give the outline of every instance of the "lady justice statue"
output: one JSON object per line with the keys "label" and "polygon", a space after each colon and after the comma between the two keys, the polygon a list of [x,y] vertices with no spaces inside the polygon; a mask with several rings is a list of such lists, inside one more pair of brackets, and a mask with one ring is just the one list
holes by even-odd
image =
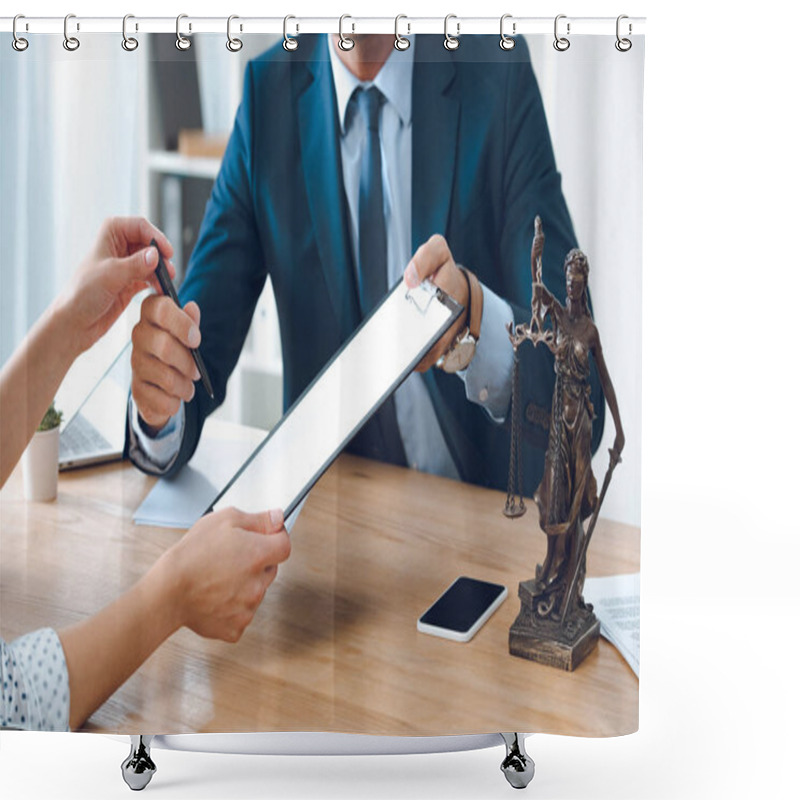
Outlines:
{"label": "lady justice statue", "polygon": [[[541,220],[537,216],[532,251],[532,322],[508,328],[515,355],[512,400],[512,435],[509,492],[504,513],[513,518],[525,512],[523,497],[515,495],[514,481],[519,459],[519,387],[517,349],[528,339],[536,346],[543,343],[554,354],[556,376],[543,478],[533,497],[539,511],[539,524],[548,539],[544,563],[537,565],[535,578],[519,583],[521,610],[509,633],[510,653],[572,671],[596,645],[600,626],[590,604],[584,603],[582,592],[586,569],[586,554],[602,502],[625,443],[617,401],[602,351],[598,331],[589,313],[587,289],[589,265],[585,254],[574,248],[565,258],[566,306],[562,305],[543,285],[541,260],[544,242]],[[591,439],[594,410],[589,396],[590,353],[594,358],[603,391],[615,424],[616,438],[610,451],[610,463],[599,497],[591,465]]]}

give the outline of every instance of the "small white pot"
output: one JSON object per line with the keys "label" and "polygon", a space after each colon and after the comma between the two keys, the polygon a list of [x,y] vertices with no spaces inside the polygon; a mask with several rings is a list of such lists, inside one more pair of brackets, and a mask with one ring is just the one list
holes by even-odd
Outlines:
{"label": "small white pot", "polygon": [[55,500],[57,495],[59,448],[59,428],[54,428],[48,431],[36,432],[23,455],[23,473],[24,495],[26,500],[40,502]]}

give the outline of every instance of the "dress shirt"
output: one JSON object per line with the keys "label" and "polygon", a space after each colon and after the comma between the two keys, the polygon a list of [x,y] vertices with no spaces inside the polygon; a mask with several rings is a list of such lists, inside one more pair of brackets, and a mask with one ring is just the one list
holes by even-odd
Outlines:
{"label": "dress shirt", "polygon": [[[338,114],[343,177],[354,254],[359,252],[358,211],[360,166],[367,137],[366,122],[350,99],[359,87],[376,86],[384,96],[379,122],[383,179],[384,210],[387,234],[387,284],[390,288],[402,277],[406,266],[411,259],[412,157],[412,91],[415,39],[410,37],[411,46],[403,52],[394,49],[372,82],[361,82],[347,69],[336,53],[336,36],[329,36],[328,43]],[[459,374],[465,382],[469,399],[482,405],[497,420],[502,419],[510,397],[513,351],[505,331],[505,323],[513,321],[513,313],[509,305],[484,287],[484,307],[480,341],[473,360],[467,369]],[[421,375],[415,371],[394,393],[399,428],[409,467],[457,479],[457,470],[447,447],[431,400]]]}

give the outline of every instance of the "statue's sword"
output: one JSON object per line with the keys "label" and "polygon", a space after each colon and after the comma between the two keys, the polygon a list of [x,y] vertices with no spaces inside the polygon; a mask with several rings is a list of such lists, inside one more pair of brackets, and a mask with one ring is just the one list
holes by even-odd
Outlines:
{"label": "statue's sword", "polygon": [[569,586],[562,609],[561,628],[565,624],[575,593],[579,576],[586,557],[588,548],[599,514],[605,496],[615,467],[621,462],[621,457],[613,449],[609,449],[609,464],[597,503],[584,538],[580,547],[579,557],[576,563],[576,569]]}

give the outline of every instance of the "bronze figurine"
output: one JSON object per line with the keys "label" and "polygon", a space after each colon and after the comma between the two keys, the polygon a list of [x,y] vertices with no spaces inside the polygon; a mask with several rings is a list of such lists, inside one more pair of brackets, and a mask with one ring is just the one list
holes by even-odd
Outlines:
{"label": "bronze figurine", "polygon": [[[554,354],[556,378],[543,478],[533,497],[539,511],[539,523],[548,540],[544,563],[537,565],[535,578],[519,583],[520,612],[509,632],[510,653],[572,671],[596,645],[600,625],[589,604],[585,604],[582,593],[586,569],[586,554],[602,501],[625,442],[615,393],[604,358],[598,331],[588,307],[588,260],[582,251],[573,248],[565,258],[566,306],[562,305],[543,285],[541,259],[544,243],[541,221],[537,216],[532,251],[532,316],[530,324],[509,326],[509,335],[516,354],[512,394],[512,457],[506,515],[514,518],[525,512],[524,500],[514,498],[513,478],[520,445],[516,414],[520,413],[516,350],[528,339],[537,347],[541,342]],[[590,397],[590,353],[594,359],[601,385],[615,425],[616,435],[610,454],[610,463],[599,498],[591,464],[592,422],[594,411]]]}

